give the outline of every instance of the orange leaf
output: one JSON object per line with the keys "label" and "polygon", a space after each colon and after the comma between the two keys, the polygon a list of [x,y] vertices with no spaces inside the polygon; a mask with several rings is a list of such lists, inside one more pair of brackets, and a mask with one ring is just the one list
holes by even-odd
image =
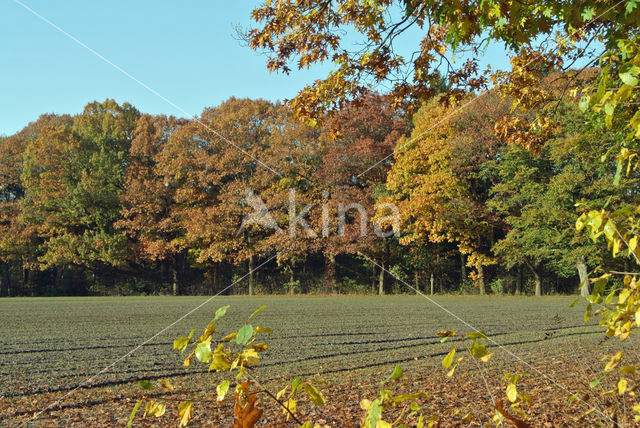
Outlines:
{"label": "orange leaf", "polygon": [[[262,416],[263,410],[256,408],[257,401],[256,392],[249,393],[244,406],[240,404],[242,400],[238,391],[234,392],[235,397],[234,414],[235,417],[234,422],[234,428],[253,428]],[[249,380],[241,385],[248,391],[250,384]]]}

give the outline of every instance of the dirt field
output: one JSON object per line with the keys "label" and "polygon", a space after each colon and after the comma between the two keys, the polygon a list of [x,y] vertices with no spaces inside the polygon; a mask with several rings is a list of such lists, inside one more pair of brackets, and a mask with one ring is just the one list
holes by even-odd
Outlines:
{"label": "dirt field", "polygon": [[[363,413],[359,406],[360,398],[375,396],[380,383],[397,364],[405,369],[405,379],[393,388],[431,391],[429,402],[434,412],[452,415],[454,408],[463,408],[474,414],[470,426],[488,422],[493,414],[492,398],[504,397],[503,372],[531,372],[522,385],[532,390],[531,420],[553,424],[560,420],[580,427],[591,424],[579,415],[589,408],[565,409],[570,396],[594,378],[602,363],[591,355],[593,346],[619,348],[613,340],[603,341],[602,329],[593,323],[585,326],[581,304],[569,309],[572,297],[436,297],[435,301],[474,327],[486,331],[496,357],[485,368],[463,367],[453,379],[445,376],[440,362],[456,341],[441,343],[434,333],[447,328],[467,333],[472,329],[421,296],[355,297],[233,297],[218,297],[121,360],[117,360],[204,301],[206,297],[42,298],[0,300],[0,425],[17,427],[22,421],[34,426],[126,424],[130,410],[142,391],[137,385],[137,380],[167,378],[178,386],[177,391],[166,398],[170,402],[192,393],[197,403],[193,426],[229,426],[229,403],[215,404],[215,386],[221,375],[207,374],[204,366],[183,367],[181,355],[171,349],[173,340],[194,328],[204,327],[219,306],[232,305],[219,328],[236,329],[251,312],[263,304],[268,305],[256,322],[274,330],[274,335],[264,338],[270,347],[254,375],[275,391],[294,375],[319,375],[328,381],[326,409],[302,408],[301,415],[318,418],[333,426],[357,426]],[[266,411],[263,426],[277,426],[284,423],[277,410]],[[159,420],[139,421],[143,425],[175,425],[175,410]],[[59,406],[33,416],[55,402]],[[624,347],[635,347],[637,343],[630,339]]]}

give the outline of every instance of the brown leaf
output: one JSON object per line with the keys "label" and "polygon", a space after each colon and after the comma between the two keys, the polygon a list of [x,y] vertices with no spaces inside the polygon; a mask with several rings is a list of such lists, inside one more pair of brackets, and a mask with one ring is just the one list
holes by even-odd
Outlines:
{"label": "brown leaf", "polygon": [[[246,403],[243,407],[240,401],[244,401],[237,391],[233,393],[235,397],[234,414],[234,428],[253,428],[262,416],[263,410],[256,408],[257,401],[256,392],[250,393],[246,398]],[[241,384],[244,390],[248,391],[250,384],[249,380]]]}
{"label": "brown leaf", "polygon": [[531,428],[531,425],[524,421],[513,416],[504,408],[502,399],[496,403],[496,410],[501,413],[503,417],[504,417],[512,423],[518,428]]}

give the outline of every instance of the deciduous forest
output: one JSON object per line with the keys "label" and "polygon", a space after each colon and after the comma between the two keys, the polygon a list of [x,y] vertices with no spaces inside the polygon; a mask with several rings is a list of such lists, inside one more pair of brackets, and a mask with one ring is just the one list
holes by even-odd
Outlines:
{"label": "deciduous forest", "polygon": [[[624,261],[615,263],[606,247],[596,245],[574,227],[577,215],[607,206],[617,209],[638,205],[637,173],[633,169],[612,186],[616,169],[615,155],[601,161],[602,154],[617,143],[602,121],[589,112],[581,112],[572,98],[565,95],[553,108],[554,127],[535,154],[496,135],[494,124],[508,114],[510,102],[494,93],[482,95],[471,109],[454,112],[458,105],[443,106],[436,95],[411,115],[372,92],[359,101],[347,104],[320,125],[310,126],[295,119],[283,105],[262,100],[232,99],[204,111],[195,119],[145,115],[129,104],[119,105],[112,100],[89,103],[81,114],[73,116],[46,114],[0,142],[2,295],[210,294],[277,253],[277,262],[247,277],[234,291],[242,293],[400,293],[413,292],[381,270],[382,265],[426,293],[574,294],[588,271],[605,262],[625,269]],[[250,190],[262,199],[284,233],[253,224],[238,233],[244,216],[253,212],[244,195]],[[305,220],[313,233],[298,229],[293,237],[289,232],[289,191],[295,189],[296,215],[307,206]],[[384,225],[375,217],[385,214],[380,204],[396,203],[401,217],[397,225]],[[559,97],[571,71],[543,76]],[[395,228],[385,238],[374,233],[374,227]],[[329,225],[322,232],[321,210],[329,210]],[[347,207],[354,201],[367,209],[365,213]],[[346,209],[342,228],[339,232],[339,212]],[[396,155],[375,163],[406,144]],[[460,103],[479,97],[469,93]]]}

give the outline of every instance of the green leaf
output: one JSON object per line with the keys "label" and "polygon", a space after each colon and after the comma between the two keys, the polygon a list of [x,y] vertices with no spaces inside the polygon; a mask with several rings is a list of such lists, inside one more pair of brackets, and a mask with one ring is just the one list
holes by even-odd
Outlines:
{"label": "green leaf", "polygon": [[[618,186],[620,182],[623,166],[623,164],[621,160],[617,162],[616,171],[615,176],[614,174],[613,184],[614,186]],[[611,222],[607,222],[604,229],[605,235],[610,241],[613,235],[613,231],[612,230],[610,234],[608,230],[607,229],[607,225]]]}
{"label": "green leaf", "polygon": [[589,97],[585,95],[583,96],[582,96],[578,105],[579,108],[582,113],[586,112],[589,107]]}
{"label": "green leaf", "polygon": [[615,296],[617,289],[614,289],[608,294],[605,300],[605,304],[607,305],[611,303],[611,302]]}
{"label": "green leaf", "polygon": [[262,306],[249,316],[248,320],[252,319],[254,317],[262,311],[268,306],[266,305],[264,305]]}
{"label": "green leaf", "polygon": [[372,402],[368,410],[366,421],[366,428],[375,428],[378,423],[382,417],[382,408],[380,405],[380,399],[378,398]]}
{"label": "green leaf", "polygon": [[487,355],[487,349],[485,345],[479,342],[474,342],[472,346],[470,347],[470,351],[473,356],[479,359],[481,359]]}
{"label": "green leaf", "polygon": [[585,8],[581,14],[581,16],[584,20],[585,21],[589,21],[594,17],[595,13],[595,9],[592,7],[588,8]]}
{"label": "green leaf", "polygon": [[131,428],[137,411],[142,403],[141,401],[137,401],[130,415],[129,422],[128,420],[127,428]]}
{"label": "green leaf", "polygon": [[426,398],[430,395],[426,392],[421,392],[419,393],[403,394],[395,396],[390,399],[391,402],[395,403],[399,403],[410,400],[415,400],[421,398]]}
{"label": "green leaf", "polygon": [[225,315],[227,310],[230,306],[231,305],[225,305],[227,306],[220,307],[220,308],[216,310],[213,322],[214,322],[221,318]]}
{"label": "green leaf", "polygon": [[197,344],[195,351],[195,355],[197,359],[201,362],[202,362],[206,363],[210,361],[212,356],[212,352],[210,347],[210,343],[202,342]]}
{"label": "green leaf", "polygon": [[591,310],[592,306],[590,302],[587,306],[586,310],[585,308],[584,321],[585,323],[589,323],[589,322],[591,315]]}
{"label": "green leaf", "polygon": [[600,377],[590,382],[589,385],[590,388],[594,388],[603,380],[607,377],[607,374],[605,374]]}
{"label": "green leaf", "polygon": [[454,357],[456,352],[456,348],[454,347],[445,357],[442,361],[442,364],[445,369],[447,369],[452,365]]}
{"label": "green leaf", "polygon": [[582,299],[578,298],[574,300],[569,306],[569,307],[573,307]]}
{"label": "green leaf", "polygon": [[238,330],[238,333],[236,337],[235,336],[235,341],[237,344],[244,345],[250,340],[253,335],[253,328],[250,324],[246,324]]}
{"label": "green leaf", "polygon": [[293,391],[300,390],[302,382],[302,378],[301,376],[297,376],[291,383],[291,386]]}
{"label": "green leaf", "polygon": [[636,132],[636,134],[635,132],[636,137],[640,138],[640,110],[638,111],[636,111],[636,112],[632,118],[631,117],[630,123],[632,127]]}
{"label": "green leaf", "polygon": [[390,380],[398,380],[402,378],[403,376],[403,371],[401,367],[396,365],[392,373],[387,377],[383,383],[383,384],[389,381]]}
{"label": "green leaf", "polygon": [[138,382],[138,385],[144,390],[149,390],[153,387],[153,383],[151,381],[147,380],[142,380]]}
{"label": "green leaf", "polygon": [[229,389],[230,383],[228,380],[224,380],[218,384],[216,388],[217,396],[217,401],[219,402],[223,401]]}
{"label": "green leaf", "polygon": [[624,72],[626,73],[620,73],[619,76],[622,81],[624,84],[629,86],[633,89],[638,83],[639,82],[638,78],[633,75],[629,72]]}
{"label": "green leaf", "polygon": [[615,96],[615,101],[619,103],[625,101],[632,95],[633,91],[633,86],[625,84],[620,87]]}
{"label": "green leaf", "polygon": [[467,337],[472,340],[482,339],[486,339],[488,338],[485,332],[481,330],[479,331],[477,331],[467,334]]}

